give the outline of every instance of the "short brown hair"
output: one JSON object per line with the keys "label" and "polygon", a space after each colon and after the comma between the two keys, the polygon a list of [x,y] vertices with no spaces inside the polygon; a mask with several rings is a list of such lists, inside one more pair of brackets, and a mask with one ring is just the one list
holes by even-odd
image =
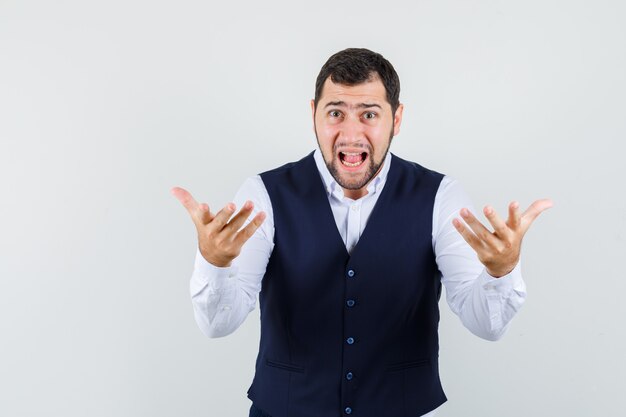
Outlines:
{"label": "short brown hair", "polygon": [[381,80],[386,91],[387,100],[391,106],[394,116],[399,104],[400,82],[397,74],[391,63],[378,53],[369,50],[364,48],[348,48],[332,55],[322,67],[316,81],[314,103],[316,108],[321,95],[324,84],[329,76],[332,82],[350,86],[360,84],[371,80],[376,73]]}

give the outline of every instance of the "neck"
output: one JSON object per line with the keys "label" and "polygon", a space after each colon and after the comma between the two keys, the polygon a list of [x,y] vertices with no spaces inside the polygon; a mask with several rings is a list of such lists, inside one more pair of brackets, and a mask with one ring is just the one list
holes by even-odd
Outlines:
{"label": "neck", "polygon": [[367,185],[357,190],[352,190],[343,188],[344,197],[349,198],[353,200],[357,200],[363,197],[368,194]]}

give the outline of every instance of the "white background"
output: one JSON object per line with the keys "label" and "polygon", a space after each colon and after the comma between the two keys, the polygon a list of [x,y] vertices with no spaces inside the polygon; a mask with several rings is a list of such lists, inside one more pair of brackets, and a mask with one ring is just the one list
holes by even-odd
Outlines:
{"label": "white background", "polygon": [[449,399],[438,416],[613,416],[624,415],[625,340],[624,269],[626,218],[624,147],[626,136],[626,7],[622,1],[529,0],[525,1],[299,2],[123,1],[0,1],[0,416],[246,416],[250,403],[245,394],[252,379],[259,334],[258,307],[235,333],[223,339],[205,339],[194,323],[188,289],[196,243],[195,229],[183,207],[168,193],[171,186],[182,186],[217,210],[230,200],[245,177],[302,157],[316,146],[309,107],[318,70],[331,54],[347,47],[366,47],[383,54],[395,67],[402,82],[401,101],[406,105],[401,132],[390,151],[460,179],[478,207],[491,203],[502,213],[513,198],[528,206],[535,198],[552,197],[556,206],[541,216],[524,239],[523,269],[530,296],[503,341],[483,342],[464,329],[442,299],[441,366],[443,384]]}

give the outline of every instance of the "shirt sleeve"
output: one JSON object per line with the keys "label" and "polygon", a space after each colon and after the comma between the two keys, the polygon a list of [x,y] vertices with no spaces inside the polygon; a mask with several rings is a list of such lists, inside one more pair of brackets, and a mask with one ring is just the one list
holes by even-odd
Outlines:
{"label": "shirt sleeve", "polygon": [[217,267],[206,261],[198,247],[196,254],[193,273],[190,282],[190,291],[195,320],[203,334],[211,338],[222,337],[234,332],[244,321],[250,312],[255,308],[258,295],[261,289],[261,284],[273,247],[274,230],[272,209],[270,199],[260,176],[255,176],[247,179],[239,189],[233,201],[238,211],[248,199],[254,203],[253,211],[242,227],[246,225],[261,211],[265,211],[266,219],[249,240],[244,244],[238,257],[233,260],[230,267]]}
{"label": "shirt sleeve", "polygon": [[460,319],[464,326],[474,334],[484,339],[495,341],[503,336],[511,320],[521,307],[526,297],[526,287],[522,277],[520,263],[508,274],[499,278],[491,277],[479,260],[475,252],[452,225],[452,221],[455,217],[460,218],[460,209],[464,207],[476,213],[469,198],[457,180],[446,176],[441,183],[435,199],[433,217],[433,246],[442,282],[446,290],[446,299],[451,309]]}

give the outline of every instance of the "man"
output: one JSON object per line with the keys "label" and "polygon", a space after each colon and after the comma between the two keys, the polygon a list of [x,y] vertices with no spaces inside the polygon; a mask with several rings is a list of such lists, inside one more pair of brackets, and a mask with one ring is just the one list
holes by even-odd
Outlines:
{"label": "man", "polygon": [[[469,199],[455,180],[388,153],[392,138],[399,133],[403,113],[398,76],[390,63],[380,55],[365,49],[346,49],[331,56],[319,73],[311,106],[319,149],[298,161],[247,179],[238,192],[234,201],[215,214],[180,187],[171,190],[188,210],[198,230],[199,244],[190,288],[197,324],[208,337],[221,337],[234,331],[254,308],[259,293],[261,316],[261,338],[255,376],[247,395],[253,402],[249,416],[294,417],[358,416],[369,417],[431,416],[446,399],[438,375],[438,300],[444,283],[449,305],[471,332],[490,341],[501,337],[526,295],[518,263],[522,238],[534,219],[553,203],[549,200],[537,200],[522,215],[516,202],[510,204],[506,222],[489,206],[483,210],[494,231],[485,228],[471,212]],[[235,214],[236,204],[243,207]]]}

